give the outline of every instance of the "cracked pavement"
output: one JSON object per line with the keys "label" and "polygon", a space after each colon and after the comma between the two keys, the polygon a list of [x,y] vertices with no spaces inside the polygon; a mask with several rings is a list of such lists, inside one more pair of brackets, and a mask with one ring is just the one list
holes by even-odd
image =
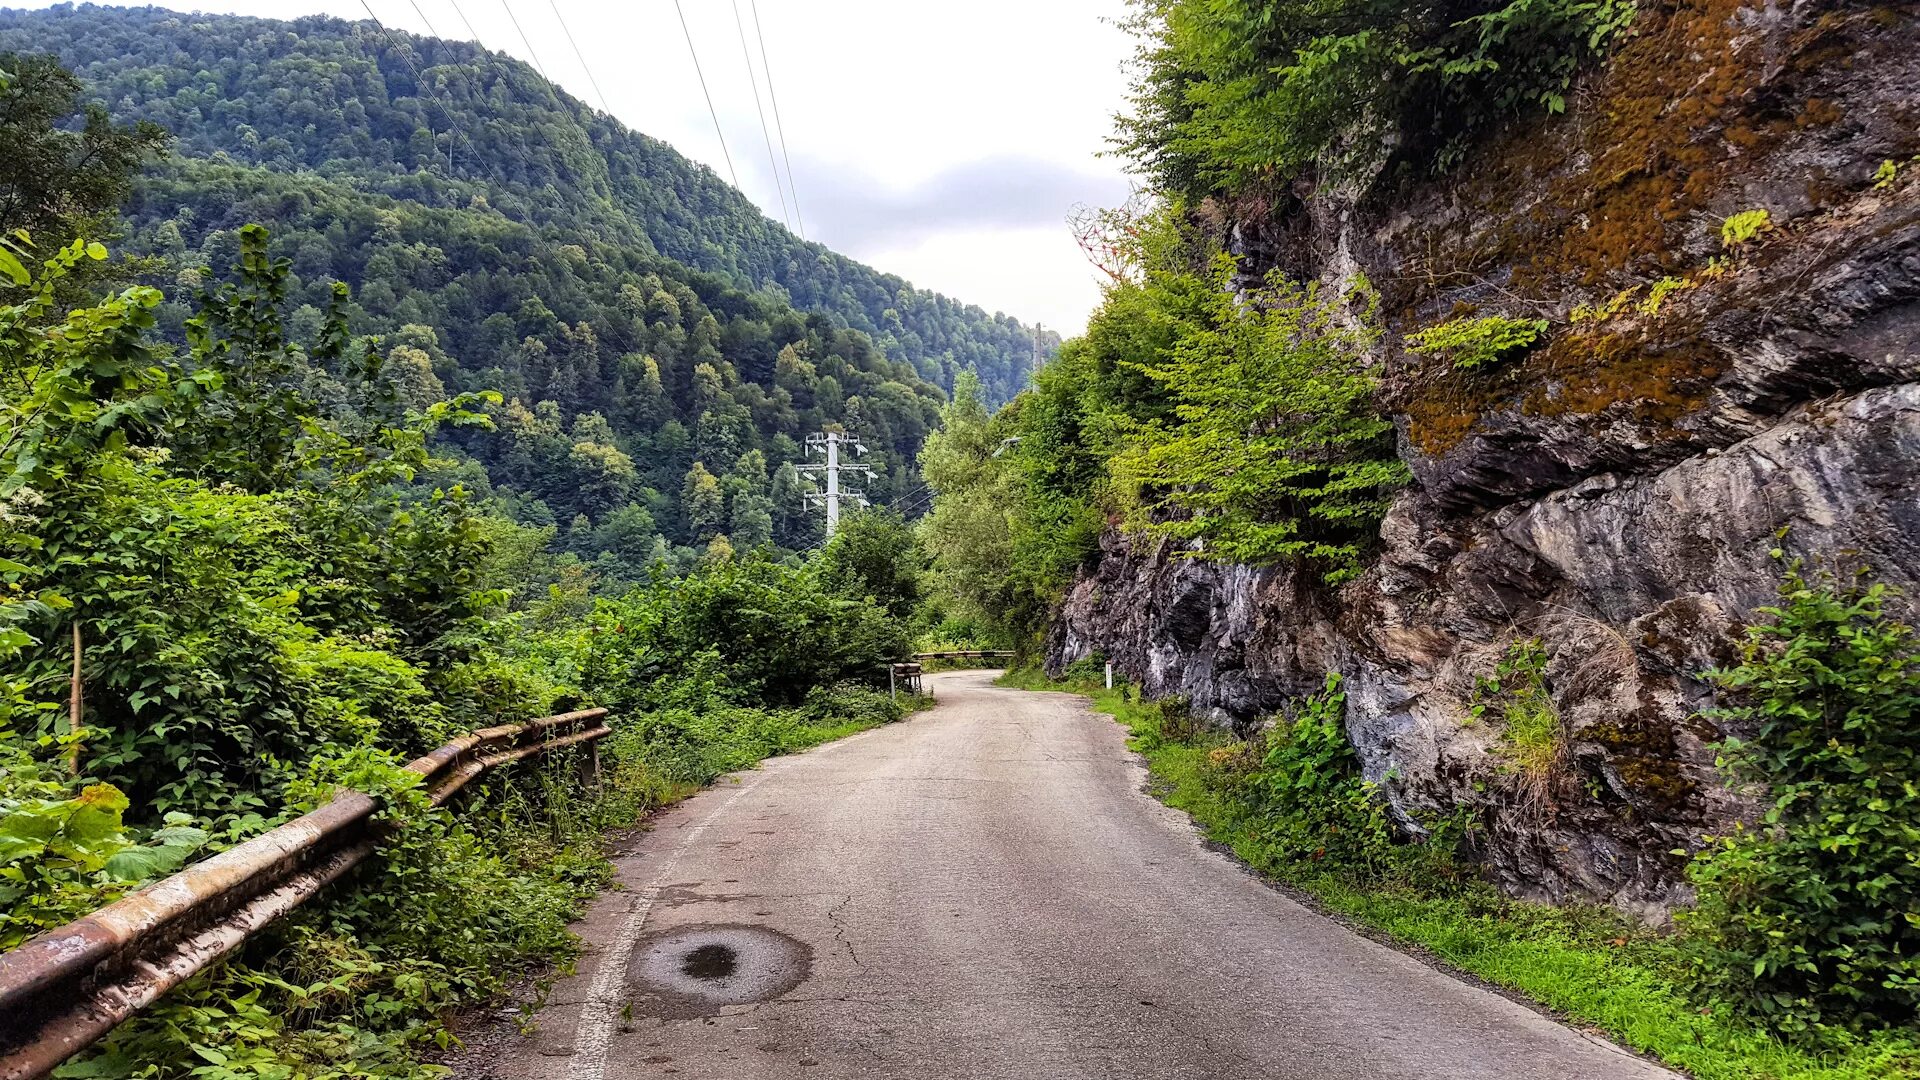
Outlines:
{"label": "cracked pavement", "polygon": [[[602,894],[576,929],[588,943],[575,975],[557,982],[528,1034],[476,1046],[454,1066],[468,1080],[627,1080],[666,1076],[719,1080],[770,1078],[1271,1078],[1281,1080],[1648,1080],[1673,1074],[1359,935],[1297,904],[1206,846],[1186,818],[1144,795],[1145,772],[1115,724],[1074,697],[993,688],[988,671],[929,676],[940,705],[907,721],[741,773],[663,813],[616,867],[621,888]],[[789,936],[812,952],[805,979],[786,993],[761,1003],[716,1006],[708,1016],[652,1015],[627,962],[634,939],[702,926],[755,926]]]}

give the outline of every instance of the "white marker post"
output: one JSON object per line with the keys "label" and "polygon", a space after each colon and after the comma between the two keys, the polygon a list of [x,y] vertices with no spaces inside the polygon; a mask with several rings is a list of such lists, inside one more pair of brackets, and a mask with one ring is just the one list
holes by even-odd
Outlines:
{"label": "white marker post", "polygon": [[1109,690],[1113,689],[1113,666],[1110,661],[1105,664],[1105,688]]}

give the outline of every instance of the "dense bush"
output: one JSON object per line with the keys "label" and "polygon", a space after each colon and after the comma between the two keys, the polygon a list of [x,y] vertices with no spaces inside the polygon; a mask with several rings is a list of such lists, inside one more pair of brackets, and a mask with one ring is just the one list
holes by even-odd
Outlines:
{"label": "dense bush", "polygon": [[835,590],[823,560],[797,566],[749,557],[712,562],[698,572],[677,579],[663,574],[616,600],[603,600],[591,616],[577,661],[582,687],[603,702],[633,711],[721,702],[751,705],[795,705],[816,687],[854,678],[884,687],[887,663],[908,652],[905,626],[864,595],[852,597]]}
{"label": "dense bush", "polygon": [[1700,903],[1682,918],[1696,951],[1696,977],[1707,989],[1783,1031],[1803,1030],[1820,1023],[1910,1028],[1920,1014],[1920,744],[1920,650],[1911,627],[1886,611],[1891,593],[1881,584],[1809,581],[1795,566],[1782,584],[1780,600],[1749,633],[1740,664],[1717,674],[1730,699],[1723,721],[1753,734],[1726,744],[1725,759],[1740,779],[1766,786],[1765,814],[1757,827],[1712,840],[1690,866]]}
{"label": "dense bush", "polygon": [[1139,511],[1136,519],[1147,531],[1200,543],[1208,558],[1254,563],[1286,559],[1307,563],[1334,580],[1352,575],[1392,493],[1410,477],[1395,453],[1391,423],[1372,406],[1373,384],[1362,363],[1370,341],[1371,302],[1364,285],[1345,295],[1327,297],[1274,276],[1265,289],[1238,296],[1228,287],[1234,264],[1223,255],[1216,264],[1200,318],[1179,327],[1169,352],[1137,368],[1157,385],[1171,413],[1133,426],[1108,468]]}
{"label": "dense bush", "polygon": [[1216,751],[1212,758],[1219,784],[1239,802],[1266,869],[1288,865],[1319,870],[1358,880],[1380,881],[1406,869],[1410,847],[1400,843],[1378,790],[1364,779],[1344,726],[1345,696],[1339,675],[1330,674],[1322,691],[1299,701],[1289,714],[1278,717],[1258,739]]}
{"label": "dense bush", "polygon": [[828,586],[846,596],[870,599],[894,618],[905,619],[914,616],[927,596],[923,578],[926,558],[911,528],[902,516],[890,510],[867,510],[848,515],[822,553],[823,571]]}

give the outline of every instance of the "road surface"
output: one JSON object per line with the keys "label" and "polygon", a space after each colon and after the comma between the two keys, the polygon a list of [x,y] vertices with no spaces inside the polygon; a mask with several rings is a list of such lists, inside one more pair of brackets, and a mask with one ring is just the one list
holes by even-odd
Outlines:
{"label": "road surface", "polygon": [[555,985],[530,1034],[472,1048],[456,1072],[469,1080],[626,1080],[666,1076],[718,1080],[866,1078],[1045,1080],[1052,1078],[1269,1078],[1273,1080],[1635,1080],[1672,1074],[1358,935],[1290,900],[1201,843],[1189,822],[1143,794],[1144,771],[1115,724],[1076,697],[993,688],[989,672],[959,672],[931,677],[940,705],[911,719],[746,772],[669,810],[617,865],[622,890],[604,893],[578,928],[590,945],[577,974]]}

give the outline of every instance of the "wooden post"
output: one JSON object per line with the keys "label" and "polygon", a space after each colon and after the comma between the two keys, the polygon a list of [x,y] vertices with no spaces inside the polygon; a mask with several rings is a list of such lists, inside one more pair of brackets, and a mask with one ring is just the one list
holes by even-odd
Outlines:
{"label": "wooden post", "polygon": [[890,663],[889,668],[889,688],[890,700],[897,700],[897,688],[896,684],[897,666]]}
{"label": "wooden post", "polygon": [[76,776],[80,775],[80,739],[82,732],[83,706],[82,657],[82,631],[80,620],[76,617],[72,624],[72,661],[69,712],[71,744],[69,750],[69,762],[70,774]]}

